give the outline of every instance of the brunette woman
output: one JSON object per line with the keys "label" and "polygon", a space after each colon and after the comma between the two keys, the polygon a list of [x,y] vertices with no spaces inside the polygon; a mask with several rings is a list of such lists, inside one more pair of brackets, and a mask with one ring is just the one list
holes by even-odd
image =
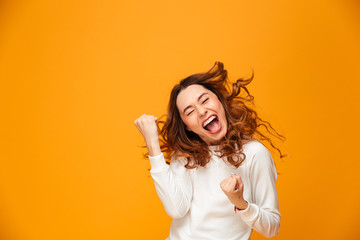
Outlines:
{"label": "brunette woman", "polygon": [[[224,68],[222,63],[218,62],[207,72],[192,75],[184,79],[172,89],[168,109],[167,118],[159,132],[157,117],[150,115],[143,115],[135,120],[135,124],[145,140],[151,165],[150,173],[154,181],[157,193],[168,215],[173,218],[168,239],[172,240],[199,239],[230,240],[242,240],[249,239],[253,229],[266,237],[273,237],[278,233],[280,225],[280,217],[276,187],[277,172],[270,152],[259,140],[265,140],[282,154],[273,144],[270,138],[259,130],[259,126],[264,126],[269,133],[279,138],[284,139],[271,126],[268,122],[261,120],[253,109],[249,106],[253,99],[246,87],[253,79],[240,79],[232,84],[228,81],[227,72]],[[244,92],[246,96],[240,96]]]}

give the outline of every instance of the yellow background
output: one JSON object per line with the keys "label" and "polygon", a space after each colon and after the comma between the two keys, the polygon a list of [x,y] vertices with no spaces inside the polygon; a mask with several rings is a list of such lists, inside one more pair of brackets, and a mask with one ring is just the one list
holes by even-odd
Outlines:
{"label": "yellow background", "polygon": [[[256,77],[249,87],[260,115],[287,137],[287,141],[277,146],[292,156],[281,161],[276,152],[272,152],[280,174],[277,183],[282,219],[280,233],[274,239],[360,239],[359,208],[360,189],[359,156],[360,6],[356,0],[298,0],[294,1],[284,0],[241,0],[113,1],[39,1],[1,0],[0,5],[0,108],[0,239],[8,240],[107,239],[166,239],[171,220],[166,214],[156,194],[148,171],[149,163],[142,156],[144,143],[134,124],[135,119],[145,113],[159,116],[165,113],[171,87],[182,78],[194,73],[207,71],[216,61],[222,61],[233,80],[238,77],[249,77],[253,68]],[[254,232],[253,239],[265,239]]]}

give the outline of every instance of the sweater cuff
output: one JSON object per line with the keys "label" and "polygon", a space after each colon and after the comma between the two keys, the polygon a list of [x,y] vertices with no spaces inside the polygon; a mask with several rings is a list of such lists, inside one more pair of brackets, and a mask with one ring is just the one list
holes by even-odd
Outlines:
{"label": "sweater cuff", "polygon": [[163,170],[167,167],[163,153],[160,154],[155,156],[149,156],[150,164],[151,164],[151,168],[150,172],[159,172]]}
{"label": "sweater cuff", "polygon": [[248,200],[248,207],[245,209],[241,210],[237,210],[236,213],[237,215],[238,213],[245,222],[250,222],[255,219],[257,215],[258,216],[259,209],[257,205],[250,203]]}

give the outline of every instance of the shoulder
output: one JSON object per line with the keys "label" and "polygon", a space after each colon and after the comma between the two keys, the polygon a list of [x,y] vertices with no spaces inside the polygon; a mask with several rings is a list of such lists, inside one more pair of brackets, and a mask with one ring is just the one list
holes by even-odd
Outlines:
{"label": "shoulder", "polygon": [[269,151],[260,141],[256,140],[251,140],[251,141],[243,145],[243,150],[245,154],[253,155],[254,154],[259,153],[257,154],[266,153],[270,153]]}
{"label": "shoulder", "polygon": [[249,163],[253,164],[257,162],[266,163],[272,163],[273,161],[270,151],[259,141],[257,140],[253,140],[243,145],[243,151],[246,156],[247,161],[249,161]]}
{"label": "shoulder", "polygon": [[265,179],[269,176],[276,181],[277,175],[276,167],[270,152],[262,143],[257,140],[254,140],[243,146],[244,153],[246,154],[246,159],[249,169],[250,173],[250,177],[257,180],[261,179]]}
{"label": "shoulder", "polygon": [[186,157],[178,156],[180,155],[173,154],[172,158],[171,156],[170,166],[173,168],[185,168],[185,166],[187,163],[188,162]]}
{"label": "shoulder", "polygon": [[190,176],[193,171],[192,170],[194,169],[188,169],[184,166],[186,165],[188,161],[187,158],[183,157],[176,156],[172,156],[170,163],[170,170],[176,175],[181,177]]}

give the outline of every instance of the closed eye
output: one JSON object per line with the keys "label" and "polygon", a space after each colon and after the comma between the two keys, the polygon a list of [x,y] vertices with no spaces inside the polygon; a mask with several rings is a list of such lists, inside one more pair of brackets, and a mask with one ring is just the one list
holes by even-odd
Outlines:
{"label": "closed eye", "polygon": [[191,110],[193,111],[191,111],[186,115],[188,116],[195,110]]}
{"label": "closed eye", "polygon": [[202,102],[203,104],[209,100],[209,98],[206,99]]}

